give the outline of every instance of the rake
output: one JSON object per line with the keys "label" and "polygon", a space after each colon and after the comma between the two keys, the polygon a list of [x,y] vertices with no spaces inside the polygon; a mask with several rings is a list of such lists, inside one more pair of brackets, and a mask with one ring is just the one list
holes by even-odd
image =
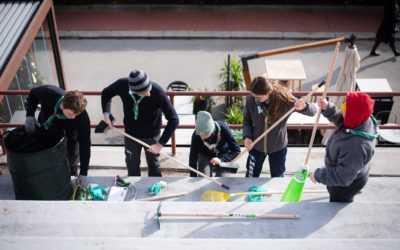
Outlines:
{"label": "rake", "polygon": [[173,212],[161,212],[161,201],[158,206],[157,211],[155,215],[157,222],[158,227],[160,230],[160,217],[193,217],[216,218],[235,218],[256,219],[300,219],[300,215],[298,214],[267,214],[245,213],[191,213],[183,212],[185,213]]}

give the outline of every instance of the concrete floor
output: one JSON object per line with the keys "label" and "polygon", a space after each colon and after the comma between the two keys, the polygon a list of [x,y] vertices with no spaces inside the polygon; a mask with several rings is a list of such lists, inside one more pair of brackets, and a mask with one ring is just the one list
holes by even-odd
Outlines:
{"label": "concrete floor", "polygon": [[317,203],[313,202],[293,203],[262,203],[224,202],[220,203],[202,202],[162,202],[161,213],[173,212],[178,213],[219,213],[298,214],[300,219],[217,218],[197,217],[160,217],[160,229],[155,216],[159,202],[102,202],[44,201],[40,202],[30,201],[0,201],[1,221],[0,236],[43,237],[94,237],[99,238],[118,237],[178,239],[182,238],[215,239],[363,239],[388,239],[396,240],[400,239],[400,203],[396,202],[344,203]]}
{"label": "concrete floor", "polygon": [[[0,250],[7,249],[87,249],[205,249],[258,249],[262,245],[272,249],[370,249],[397,249],[400,242],[400,190],[397,177],[371,177],[363,192],[357,196],[354,203],[328,203],[328,193],[303,194],[303,203],[280,203],[280,195],[267,196],[264,203],[246,202],[244,197],[233,198],[227,202],[198,202],[203,192],[209,189],[229,192],[203,178],[171,177],[130,177],[133,193],[128,194],[129,202],[57,201],[14,201],[11,176],[0,176]],[[165,195],[180,192],[189,192],[186,196],[163,201],[161,207],[161,213],[177,213],[298,214],[300,219],[219,218],[201,217],[159,217],[160,229],[155,216],[160,202],[133,201],[150,196],[146,189],[161,180],[165,180],[168,184],[159,195]],[[244,191],[254,185],[277,191],[285,189],[290,177],[280,178],[216,178],[222,183],[230,187],[229,193]],[[89,182],[108,188],[113,182],[113,177],[97,177],[89,176]],[[323,185],[317,185],[307,182],[304,189],[323,189]]]}

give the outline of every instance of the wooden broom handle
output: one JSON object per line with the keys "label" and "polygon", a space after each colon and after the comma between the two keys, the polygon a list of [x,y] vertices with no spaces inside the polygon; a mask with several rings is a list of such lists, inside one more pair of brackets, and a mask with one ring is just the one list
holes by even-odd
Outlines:
{"label": "wooden broom handle", "polygon": [[178,193],[166,195],[155,196],[141,199],[137,199],[137,201],[155,201],[163,199],[173,198],[187,195],[189,193],[187,192],[180,192],[182,193]]}
{"label": "wooden broom handle", "polygon": [[[174,161],[196,173],[207,179],[212,182],[224,188],[229,190],[229,187],[215,180],[201,172],[178,160],[172,157],[165,153],[160,151],[159,153],[164,156]],[[114,130],[140,144],[148,148],[152,147],[151,146],[144,142],[122,131],[121,130],[114,127],[113,128]]]}
{"label": "wooden broom handle", "polygon": [[[288,111],[279,119],[265,131],[257,138],[253,141],[251,145],[253,145],[253,146],[265,136],[274,128],[294,111],[295,111],[295,107],[293,107]],[[323,84],[323,82],[321,82],[318,87],[313,90],[306,95],[306,96],[302,98],[304,100],[313,95]],[[234,158],[231,162],[232,163],[236,162],[241,156],[247,152],[247,151],[245,148],[239,155]]]}
{"label": "wooden broom handle", "polygon": [[[329,72],[327,77],[327,81],[325,87],[322,97],[323,98],[325,98],[327,94],[332,76],[333,72],[340,46],[340,42],[337,42],[336,45],[335,51],[333,56]],[[304,166],[306,166],[308,163],[309,158],[311,150],[315,137],[317,128],[319,121],[320,116],[322,111],[323,110],[319,108],[317,114],[315,122],[313,128],[311,138],[308,149],[307,154],[305,160]]]}
{"label": "wooden broom handle", "polygon": [[[256,195],[268,195],[279,194],[283,194],[286,192],[284,191],[270,191],[268,192],[244,192],[234,193],[230,194],[231,197],[235,196],[239,196]],[[327,191],[326,189],[323,189],[319,190],[303,190],[303,193],[326,193]]]}
{"label": "wooden broom handle", "polygon": [[247,214],[227,213],[189,213],[167,212],[159,212],[158,216],[161,217],[167,216],[180,217],[202,217],[223,218],[253,218],[274,219],[299,219],[301,215],[297,214],[250,214],[252,213]]}

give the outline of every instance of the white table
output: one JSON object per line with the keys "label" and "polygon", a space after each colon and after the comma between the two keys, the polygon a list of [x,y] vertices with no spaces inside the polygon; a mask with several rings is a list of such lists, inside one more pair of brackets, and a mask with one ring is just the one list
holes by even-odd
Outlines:
{"label": "white table", "polygon": [[[316,114],[313,116],[307,116],[302,114],[298,112],[293,112],[289,117],[287,124],[292,124],[290,125],[297,124],[305,125],[314,124],[315,122],[315,121],[317,114]],[[329,120],[321,114],[321,116],[320,114],[319,124],[323,124],[325,125],[330,124]],[[317,109],[318,110],[319,108],[316,103],[310,103],[310,105],[314,105]]]}
{"label": "white table", "polygon": [[392,90],[386,78],[370,78],[368,79],[356,79],[356,89],[360,91],[367,92],[392,92]]}
{"label": "white table", "polygon": [[295,91],[294,85],[294,81],[298,81],[298,90],[301,91],[301,87],[302,81],[306,79],[306,75],[303,64],[301,60],[265,60],[266,68],[267,79],[274,80],[288,80],[291,85],[292,91]]}
{"label": "white table", "polygon": [[[386,78],[370,78],[368,79],[356,79],[356,90],[367,92],[393,92],[391,87]],[[376,116],[377,120],[380,120],[382,124],[387,123],[389,115],[392,109],[393,103],[393,97],[372,97],[375,101],[373,114]],[[388,115],[383,115],[386,113]]]}

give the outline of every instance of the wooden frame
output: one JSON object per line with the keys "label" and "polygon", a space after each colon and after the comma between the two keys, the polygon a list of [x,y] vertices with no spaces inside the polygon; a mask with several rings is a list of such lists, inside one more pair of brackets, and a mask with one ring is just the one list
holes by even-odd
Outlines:
{"label": "wooden frame", "polygon": [[58,80],[61,88],[66,89],[66,85],[64,77],[63,68],[61,57],[61,53],[59,43],[58,35],[55,18],[54,10],[54,6],[52,0],[43,0],[33,18],[29,24],[20,41],[15,50],[11,56],[9,61],[5,67],[3,73],[0,77],[0,90],[6,90],[10,87],[11,82],[18,70],[25,56],[28,52],[33,41],[44,21],[48,21],[49,27],[50,37],[51,41]]}

